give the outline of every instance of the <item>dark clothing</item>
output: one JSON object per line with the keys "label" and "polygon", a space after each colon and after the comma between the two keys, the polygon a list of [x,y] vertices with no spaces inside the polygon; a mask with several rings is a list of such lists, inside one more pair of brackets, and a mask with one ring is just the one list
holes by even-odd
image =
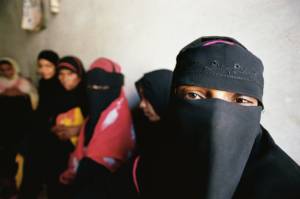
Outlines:
{"label": "dark clothing", "polygon": [[129,170],[129,164],[127,163],[122,166],[116,173],[112,173],[105,167],[101,165],[89,158],[83,158],[80,163],[78,170],[78,174],[75,179],[73,187],[75,191],[74,192],[74,198],[79,199],[91,198],[112,199],[126,198],[130,199],[137,198],[137,194],[134,190],[133,184],[129,181],[125,180],[131,177],[128,172]]}
{"label": "dark clothing", "polygon": [[20,150],[21,142],[24,141],[24,136],[30,132],[31,125],[32,111],[30,100],[28,96],[15,96],[17,97],[0,96],[0,108],[1,112],[0,117],[1,124],[0,153],[1,153],[0,158],[1,164],[0,177],[14,177],[17,169],[17,165],[15,161],[16,155]]}
{"label": "dark clothing", "polygon": [[[132,133],[132,124],[130,112],[123,89],[124,77],[121,71],[121,67],[116,63],[106,58],[99,58],[93,62],[87,74],[87,93],[89,108],[89,115],[85,127],[84,127],[76,149],[74,153],[74,158],[79,161],[79,166],[76,175],[74,185],[76,192],[76,198],[99,198],[108,199],[126,197],[124,194],[120,195],[127,185],[121,183],[118,176],[123,174],[118,171],[120,165],[126,162],[134,146],[134,136]],[[83,150],[85,151],[83,157],[79,157]],[[110,163],[106,162],[110,159]]]}
{"label": "dark clothing", "polygon": [[139,87],[143,89],[143,93],[146,99],[150,102],[157,114],[161,117],[163,117],[166,112],[168,106],[170,94],[171,85],[172,77],[172,71],[165,69],[159,69],[161,70],[157,70],[144,74],[144,76],[135,83],[137,91],[140,95]]}
{"label": "dark clothing", "polygon": [[0,117],[1,124],[0,143],[0,163],[1,167],[0,172],[0,198],[15,194],[16,189],[15,178],[17,172],[18,166],[16,162],[16,157],[17,153],[23,153],[24,151],[23,145],[24,141],[24,136],[31,132],[32,116],[32,111],[30,99],[28,96],[17,96],[13,97],[0,95],[0,108],[1,112]]}
{"label": "dark clothing", "polygon": [[263,133],[257,138],[239,184],[236,190],[233,199],[251,199],[253,198],[258,199],[270,198],[275,199],[293,199],[300,198],[300,170],[298,165],[274,142],[272,138],[267,131],[263,128]]}
{"label": "dark clothing", "polygon": [[47,184],[47,190],[48,198],[69,198],[71,193],[71,188],[60,183],[59,180],[59,175],[67,168],[69,155],[74,149],[74,147],[71,141],[61,141],[51,130],[52,126],[54,126],[58,115],[76,107],[80,107],[83,113],[87,113],[86,104],[86,99],[84,82],[81,82],[73,91],[65,91],[56,76],[49,80],[40,80],[39,90],[40,102],[35,114],[36,120],[34,133],[28,138],[28,151],[25,158],[23,182],[21,188],[20,198],[36,198],[41,190],[43,184]]}
{"label": "dark clothing", "polygon": [[134,129],[135,127],[137,145],[136,150],[136,156],[139,155],[146,153],[156,155],[157,150],[159,150],[159,148],[158,144],[160,144],[159,140],[163,135],[166,132],[164,128],[163,123],[162,121],[152,122],[151,123],[141,110],[136,108],[132,112],[133,117],[134,121]]}
{"label": "dark clothing", "polygon": [[260,60],[234,39],[225,37],[204,37],[196,40],[181,50],[178,56],[173,78],[169,108],[165,118],[166,130],[159,141],[160,153],[154,158],[145,158],[144,163],[142,157],[138,171],[138,179],[141,185],[141,197],[146,198],[201,198],[205,199],[284,198],[293,199],[300,198],[300,167],[275,144],[267,132],[260,125],[262,106],[246,106],[242,103],[223,100],[206,95],[196,98],[190,97],[189,94],[199,94],[194,90],[178,94],[176,89],[183,85],[190,85],[210,89],[222,90],[253,97],[262,104],[263,84],[263,66]]}
{"label": "dark clothing", "polygon": [[[136,153],[134,157],[128,164],[124,166],[120,173],[123,172],[122,176],[122,180],[125,181],[127,180],[128,187],[127,192],[128,197],[137,198],[139,194],[137,192],[134,182],[134,177],[132,174],[136,157],[138,157],[142,163],[147,165],[144,171],[137,176],[137,181],[143,184],[139,187],[143,193],[148,187],[148,180],[140,180],[151,176],[151,171],[147,169],[152,167],[152,161],[157,161],[160,153],[161,144],[160,139],[165,136],[166,131],[163,124],[163,119],[166,113],[169,101],[171,84],[172,76],[172,71],[164,69],[160,69],[147,73],[139,80],[135,83],[138,94],[140,91],[140,87],[143,91],[143,95],[150,103],[153,107],[156,113],[160,116],[161,120],[160,121],[152,122],[146,117],[143,111],[139,108],[133,109],[134,128],[135,128],[137,144]],[[139,172],[142,169],[138,168]]]}
{"label": "dark clothing", "polygon": [[80,161],[80,165],[78,169],[76,178],[74,184],[74,188],[75,192],[74,195],[76,199],[93,198],[97,198],[106,199],[111,198],[110,189],[109,185],[110,185],[109,181],[111,177],[111,172],[105,167],[101,165],[89,158],[84,158]]}
{"label": "dark clothing", "polygon": [[[165,69],[160,69],[144,74],[144,76],[135,83],[136,87],[138,93],[141,94],[139,89],[142,88],[144,97],[148,100],[153,107],[156,113],[163,119],[166,113],[169,101],[171,85],[172,77],[172,71]],[[134,123],[137,139],[137,153],[145,152],[146,148],[149,148],[149,153],[155,154],[154,149],[156,149],[156,140],[159,140],[164,132],[161,121],[152,122],[148,119],[140,108],[138,108],[133,111]]]}
{"label": "dark clothing", "polygon": [[[264,199],[269,198],[280,199],[284,198],[289,199],[296,199],[300,197],[300,193],[299,189],[300,183],[300,176],[299,167],[279,146],[275,144],[273,140],[267,131],[264,129],[257,137],[249,158],[246,165],[241,178],[233,194],[232,199]],[[140,159],[136,174],[139,187],[141,194],[141,198],[174,198],[178,197],[201,198],[201,185],[205,186],[201,183],[201,179],[196,179],[188,176],[198,175],[194,173],[190,171],[201,168],[200,167],[196,168],[191,163],[189,166],[181,167],[180,158],[172,164],[165,165],[166,157],[162,154],[159,161],[157,158],[153,161]],[[188,157],[184,157],[184,161],[189,161]],[[228,198],[223,195],[220,195],[219,198]],[[226,180],[221,186],[226,186]],[[232,176],[228,176],[229,180]]]}
{"label": "dark clothing", "polygon": [[[22,183],[20,191],[20,198],[37,198],[37,197],[45,183],[47,186],[49,196],[55,192],[59,192],[60,186],[59,186],[57,177],[62,169],[56,169],[61,166],[67,165],[66,157],[57,158],[66,153],[66,152],[60,153],[61,145],[55,136],[50,130],[55,121],[55,114],[57,114],[60,100],[64,90],[56,76],[49,80],[45,80],[41,79],[39,83],[39,96],[40,98],[38,107],[34,114],[35,118],[35,123],[33,132],[27,136],[27,149],[25,154],[24,171]],[[56,156],[51,155],[52,151],[55,151]],[[68,152],[73,149],[70,149],[66,151]]]}
{"label": "dark clothing", "polygon": [[51,133],[50,132],[50,128],[55,124],[55,116],[59,110],[59,106],[61,106],[60,98],[64,95],[64,90],[57,77],[54,77],[48,80],[41,79],[39,82],[38,92],[39,96],[39,103],[36,111],[35,112],[36,121],[35,124],[36,129],[34,133],[30,139],[37,140],[36,144],[39,144],[44,145],[44,143],[39,141],[41,139],[45,141],[48,140],[44,137],[42,136],[46,136]]}

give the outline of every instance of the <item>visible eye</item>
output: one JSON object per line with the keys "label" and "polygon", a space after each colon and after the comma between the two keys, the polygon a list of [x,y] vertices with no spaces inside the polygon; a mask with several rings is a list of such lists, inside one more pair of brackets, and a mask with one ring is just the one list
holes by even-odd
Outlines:
{"label": "visible eye", "polygon": [[200,100],[205,98],[203,95],[197,92],[188,92],[184,94],[183,98],[189,100]]}
{"label": "visible eye", "polygon": [[235,102],[241,105],[246,106],[256,106],[258,105],[258,101],[254,98],[246,96],[237,96],[235,100]]}
{"label": "visible eye", "polygon": [[104,90],[108,90],[110,87],[106,85],[99,85],[94,84],[90,85],[87,85],[87,88],[91,90],[99,91]]}
{"label": "visible eye", "polygon": [[206,90],[199,87],[193,86],[179,86],[175,91],[177,96],[183,99],[188,100],[197,100],[206,99]]}

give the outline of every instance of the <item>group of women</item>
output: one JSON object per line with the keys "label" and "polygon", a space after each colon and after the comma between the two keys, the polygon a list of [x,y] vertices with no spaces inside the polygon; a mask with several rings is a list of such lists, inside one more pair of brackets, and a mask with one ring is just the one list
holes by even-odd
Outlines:
{"label": "group of women", "polygon": [[[239,42],[232,38],[212,36],[200,38],[183,48],[178,55],[174,73],[166,69],[155,70],[145,74],[135,83],[140,99],[138,107],[130,111],[124,91],[124,76],[118,63],[106,58],[96,59],[86,72],[80,59],[73,56],[59,57],[54,51],[48,50],[41,51],[37,58],[38,72],[41,76],[37,92],[31,82],[19,75],[16,62],[8,58],[0,58],[0,92],[1,106],[6,111],[1,121],[5,121],[5,133],[1,133],[1,161],[0,182],[2,198],[38,198],[41,190],[46,190],[47,198],[170,198],[241,199],[283,198],[292,199],[300,198],[300,170],[298,165],[276,145],[269,134],[260,124],[260,115],[263,108],[263,63]],[[23,178],[18,193],[15,181],[17,167],[15,160],[17,152],[24,155]]]}
{"label": "group of women", "polygon": [[[16,195],[17,190],[15,180],[18,165],[15,161],[16,154],[21,153],[24,159],[22,183],[17,194],[18,198],[37,198],[46,187],[47,198],[83,198],[102,195],[108,197],[112,197],[117,194],[113,187],[118,187],[123,193],[127,192],[120,182],[126,183],[130,177],[127,169],[119,169],[130,162],[129,160],[137,155],[137,140],[143,140],[145,136],[136,135],[136,130],[140,125],[145,129],[146,120],[151,121],[153,116],[158,117],[166,106],[168,93],[172,72],[168,70],[158,70],[147,74],[137,82],[137,89],[142,99],[138,110],[132,111],[137,113],[134,122],[124,91],[124,76],[121,71],[121,66],[112,60],[105,58],[96,59],[86,72],[80,59],[74,56],[59,57],[57,53],[51,50],[44,50],[37,56],[37,70],[41,78],[37,90],[30,81],[20,75],[16,62],[9,58],[1,58],[0,66],[1,76],[1,106],[6,107],[5,114],[5,121],[17,122],[21,121],[27,125],[17,125],[17,130],[12,129],[13,125],[8,125],[4,128],[5,134],[11,134],[15,137],[2,139],[1,148],[1,162],[6,165],[5,169],[1,169],[1,178],[10,183],[1,183],[1,193],[3,198],[9,198]],[[24,107],[17,106],[16,100],[17,98]],[[158,93],[165,93],[165,99],[158,99],[163,97]],[[158,100],[151,105],[148,100]],[[12,170],[9,176],[5,176],[8,170]],[[167,81],[156,81],[162,77]],[[144,95],[150,97],[145,99]],[[12,116],[7,118],[7,114]],[[10,146],[14,146],[13,151]]]}

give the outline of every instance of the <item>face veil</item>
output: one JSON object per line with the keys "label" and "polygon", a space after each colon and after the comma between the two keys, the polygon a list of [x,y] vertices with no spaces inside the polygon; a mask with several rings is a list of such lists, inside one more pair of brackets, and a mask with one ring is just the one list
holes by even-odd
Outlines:
{"label": "face veil", "polygon": [[[192,100],[182,99],[175,94],[177,87],[181,85],[192,85],[238,93],[257,98],[262,104],[263,82],[262,72],[263,68],[262,62],[242,45],[230,38],[220,38],[204,38],[194,41],[182,50],[177,57],[177,63],[174,73],[169,110],[167,120],[168,126],[173,130],[169,130],[168,140],[163,151],[165,158],[161,161],[165,168],[164,175],[168,178],[175,175],[181,182],[171,182],[168,187],[176,191],[176,195],[211,199],[224,198],[232,198],[241,178],[255,141],[261,132],[260,121],[262,106],[248,107],[218,99]],[[179,168],[180,172],[176,172]]]}
{"label": "face veil", "polygon": [[[117,66],[113,65],[113,62],[107,59],[102,58],[100,61],[96,62],[91,69],[87,74],[87,95],[89,107],[89,119],[86,126],[86,135],[85,144],[88,144],[93,134],[94,129],[100,117],[102,112],[107,108],[108,108],[110,104],[120,96],[121,91],[124,81],[124,75],[117,71]],[[108,65],[112,68],[108,69],[103,66],[108,66]]]}
{"label": "face veil", "polygon": [[182,178],[189,183],[180,187],[185,193],[189,193],[193,196],[201,196],[205,198],[232,198],[232,197],[241,177],[256,138],[261,133],[259,123],[260,119],[261,107],[246,107],[216,99],[188,101],[177,97],[172,101],[173,110],[170,119],[174,127],[172,133],[174,133],[173,143],[172,154],[176,154],[176,160],[179,161],[180,168],[186,171]]}
{"label": "face veil", "polygon": [[[278,199],[300,199],[300,168],[273,140],[269,133],[260,124],[261,112],[263,108],[263,89],[264,85],[263,72],[263,65],[261,61],[240,43],[232,38],[214,36],[212,37],[202,37],[194,41],[182,49],[177,57],[176,65],[173,75],[169,106],[164,122],[165,132],[160,138],[160,149],[158,155],[143,161],[143,157],[138,162],[136,172],[138,178],[137,182],[142,198],[176,198],[227,199],[263,199],[267,198]],[[195,100],[190,100],[176,94],[179,86],[195,86],[234,93],[258,99],[258,106],[242,106],[236,103],[214,98]]]}

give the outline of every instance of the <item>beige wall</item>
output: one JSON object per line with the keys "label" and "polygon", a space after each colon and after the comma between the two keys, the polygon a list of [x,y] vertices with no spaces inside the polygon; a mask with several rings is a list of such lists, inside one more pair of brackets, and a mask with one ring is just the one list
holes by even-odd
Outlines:
{"label": "beige wall", "polygon": [[300,0],[232,0],[222,1],[212,0],[208,1],[198,0],[107,0],[61,0],[61,12],[57,15],[51,15],[46,7],[47,29],[36,33],[30,33],[20,29],[22,10],[22,0],[0,0],[0,56],[10,56],[15,58],[21,63],[23,73],[36,79],[35,70],[35,61],[37,53],[44,48],[49,48],[58,51],[60,55],[73,54],[79,56],[87,66],[96,58],[100,56],[107,56],[120,63],[126,76],[126,90],[132,106],[136,101],[136,95],[133,84],[144,72],[160,67],[174,68],[175,56],[184,45],[202,35],[225,35],[232,36],[238,39],[263,60],[265,65],[265,110],[263,114],[263,123],[278,143],[300,164],[300,38]]}

